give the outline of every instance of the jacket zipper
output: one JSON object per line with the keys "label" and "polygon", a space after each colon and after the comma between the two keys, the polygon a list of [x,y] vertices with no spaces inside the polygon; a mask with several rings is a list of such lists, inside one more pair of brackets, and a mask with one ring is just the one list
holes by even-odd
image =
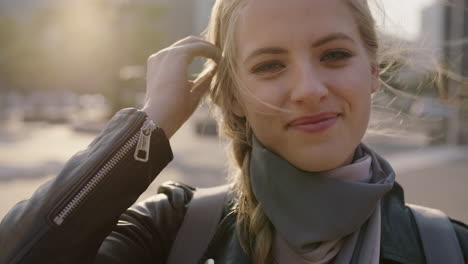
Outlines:
{"label": "jacket zipper", "polygon": [[[143,162],[147,162],[149,158],[149,153],[151,134],[158,127],[153,122],[153,121],[147,118],[140,130],[133,135],[100,169],[84,186],[62,210],[55,217],[53,221],[59,226],[63,223],[68,216],[74,211],[87,195],[91,193],[96,187],[111,171],[130,151],[136,145],[134,156],[135,160]],[[140,157],[142,153],[144,157]]]}

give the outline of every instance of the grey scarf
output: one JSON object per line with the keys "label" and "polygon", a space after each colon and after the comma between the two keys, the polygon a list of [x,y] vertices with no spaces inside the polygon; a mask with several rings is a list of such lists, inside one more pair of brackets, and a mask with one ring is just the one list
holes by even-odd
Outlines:
{"label": "grey scarf", "polygon": [[393,171],[388,163],[363,144],[359,145],[356,151],[357,156],[367,153],[372,159],[372,177],[369,183],[347,181],[326,176],[326,172],[309,172],[298,169],[278,155],[267,149],[253,136],[253,148],[250,163],[250,172],[253,192],[276,230],[292,249],[299,253],[307,252],[316,247],[318,242],[335,240],[351,234],[360,229],[362,225],[366,222],[374,211],[379,200],[392,188],[395,178]]}

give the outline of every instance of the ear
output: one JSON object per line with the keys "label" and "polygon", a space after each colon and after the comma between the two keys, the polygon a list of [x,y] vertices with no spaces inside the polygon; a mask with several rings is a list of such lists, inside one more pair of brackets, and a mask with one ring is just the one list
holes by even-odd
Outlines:
{"label": "ear", "polygon": [[380,68],[377,62],[375,62],[371,64],[371,72],[372,78],[371,89],[371,93],[375,93],[378,89],[380,80],[379,79],[380,72]]}

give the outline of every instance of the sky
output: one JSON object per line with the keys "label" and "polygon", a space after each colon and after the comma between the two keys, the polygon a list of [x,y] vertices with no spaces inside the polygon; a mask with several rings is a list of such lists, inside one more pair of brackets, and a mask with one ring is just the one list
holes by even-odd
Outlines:
{"label": "sky", "polygon": [[[379,0],[382,2],[386,15],[384,26],[384,31],[408,40],[415,40],[418,38],[421,25],[421,12],[423,8],[428,6],[439,0]],[[382,17],[379,12],[375,12],[376,17]]]}

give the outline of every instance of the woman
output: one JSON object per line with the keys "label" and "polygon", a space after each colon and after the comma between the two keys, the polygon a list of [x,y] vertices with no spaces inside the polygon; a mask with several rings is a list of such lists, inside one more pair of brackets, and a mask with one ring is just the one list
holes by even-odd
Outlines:
{"label": "woman", "polygon": [[[222,263],[425,263],[425,257],[414,219],[404,204],[402,188],[393,181],[395,176],[389,164],[360,142],[367,128],[372,94],[378,87],[379,66],[378,47],[374,24],[366,0],[218,0],[213,10],[206,40],[190,37],[182,40],[150,57],[148,61],[147,100],[142,111],[127,109],[120,111],[87,149],[73,157],[57,177],[40,188],[30,199],[15,206],[4,219],[0,227],[1,263],[165,263],[194,189],[180,184],[166,184],[161,187],[160,194],[129,208],[172,158],[168,140],[191,115],[202,97],[209,91],[212,100],[219,108],[221,129],[231,140],[232,151],[238,170],[234,175],[234,191],[215,235],[201,262],[210,258]],[[188,65],[194,57],[200,56],[212,59],[199,86],[185,80]],[[468,228],[463,224],[452,220],[465,262],[468,257]]]}

